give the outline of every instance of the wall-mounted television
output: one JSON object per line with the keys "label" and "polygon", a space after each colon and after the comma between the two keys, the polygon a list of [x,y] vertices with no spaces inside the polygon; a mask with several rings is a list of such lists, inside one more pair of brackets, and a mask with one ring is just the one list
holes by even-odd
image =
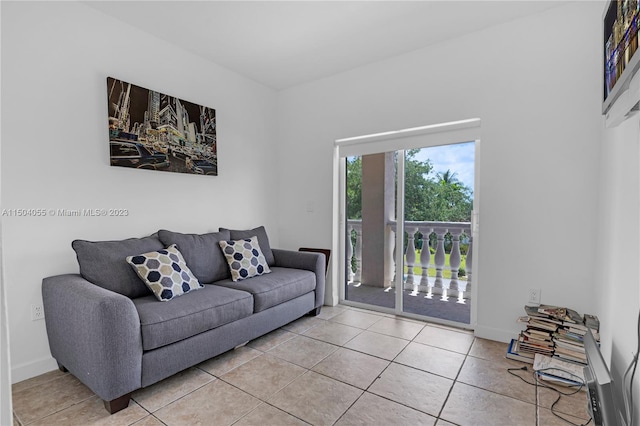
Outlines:
{"label": "wall-mounted television", "polygon": [[638,20],[640,9],[640,0],[609,0],[605,9],[603,19],[603,64],[604,68],[603,79],[603,98],[602,113],[606,114],[613,103],[628,87],[631,79],[640,66],[640,53],[637,53],[638,47]]}
{"label": "wall-mounted television", "polygon": [[614,383],[608,367],[599,349],[598,344],[591,333],[587,332],[584,337],[584,346],[588,364],[584,369],[584,376],[586,384],[587,394],[587,406],[595,425],[596,426],[618,426],[626,423],[622,423],[622,407],[617,405],[617,401],[614,395]]}

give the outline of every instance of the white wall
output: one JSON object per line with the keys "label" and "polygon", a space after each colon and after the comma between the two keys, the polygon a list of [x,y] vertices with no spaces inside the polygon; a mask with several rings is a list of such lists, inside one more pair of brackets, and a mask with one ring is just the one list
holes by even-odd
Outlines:
{"label": "white wall", "polygon": [[[11,373],[11,369],[9,357],[9,334],[6,296],[4,275],[2,242],[2,222],[0,219],[0,425],[9,424],[13,422],[12,416]],[[2,204],[1,189],[0,185],[0,209]],[[1,174],[1,150],[0,152],[0,176]],[[2,10],[0,8],[0,20]],[[0,106],[0,117],[1,115],[1,104]],[[0,71],[0,81],[1,79],[1,69]]]}
{"label": "white wall", "polygon": [[[637,347],[637,324],[640,307],[640,272],[639,268],[640,250],[640,149],[639,117],[635,116],[617,127],[606,130],[601,147],[601,172],[599,212],[598,255],[597,282],[595,296],[602,326],[601,348],[606,360],[610,360],[610,368],[618,384],[622,384],[622,376],[630,363]],[[634,395],[640,395],[640,382],[636,375]],[[635,412],[637,421],[640,411],[640,400],[636,397]]]}
{"label": "white wall", "polygon": [[[32,208],[58,209],[95,208],[124,208],[130,211],[129,217],[19,217],[3,217],[3,245],[8,303],[13,382],[56,368],[49,352],[44,321],[30,321],[30,304],[41,304],[41,279],[50,275],[78,271],[77,263],[70,243],[75,238],[102,240],[148,235],[162,228],[183,232],[217,231],[218,226],[239,227],[266,225],[277,247],[276,184],[277,154],[273,148],[275,141],[275,92],[216,65],[150,36],[77,2],[2,2],[2,209]],[[113,77],[217,109],[219,177],[211,177],[136,170],[109,166],[106,76]],[[171,31],[171,23],[159,23]]]}
{"label": "white wall", "polygon": [[[600,43],[601,2],[577,2],[530,17],[292,89],[277,94],[220,67],[138,31],[79,3],[2,3],[2,208],[54,208],[123,207],[132,212],[128,218],[2,218],[13,380],[18,381],[55,368],[48,350],[44,322],[29,321],[30,304],[41,302],[40,281],[47,275],[78,271],[70,243],[75,238],[112,239],[149,234],[161,227],[187,232],[207,232],[221,226],[268,226],[274,245],[291,249],[300,246],[332,247],[332,141],[339,138],[473,117],[482,118],[481,227],[476,334],[504,341],[515,335],[529,288],[541,288],[543,302],[571,306],[580,311],[598,314],[603,322],[603,348],[618,373],[629,363],[634,323],[640,301],[637,265],[638,236],[638,119],[607,132],[603,143],[600,110],[600,58],[593,52]],[[106,88],[107,75],[216,108],[218,116],[220,176],[213,178],[108,167]],[[156,189],[172,198],[158,204]]]}
{"label": "white wall", "polygon": [[[476,117],[482,120],[480,231],[477,284],[477,335],[504,341],[515,336],[520,327],[515,320],[522,314],[529,287],[542,289],[542,303],[565,305],[583,312],[592,312],[596,305],[593,295],[595,252],[594,235],[598,224],[597,197],[599,162],[599,143],[602,132],[599,55],[602,3],[574,2],[536,15],[281,92],[280,97],[280,148],[283,164],[280,175],[280,237],[283,245],[313,244],[330,248],[332,209],[338,208],[327,203],[332,193],[332,151],[334,139]],[[315,205],[314,213],[305,211],[309,202]]]}
{"label": "white wall", "polygon": [[[10,370],[11,370],[9,355],[9,333],[6,295],[4,281],[3,256],[2,245],[2,222],[0,219],[0,424],[10,424],[12,421],[12,403]],[[2,204],[1,189],[0,185],[0,209]],[[0,176],[1,174],[1,150],[0,152]],[[0,7],[0,21],[2,16],[2,11]],[[0,81],[1,79],[1,68],[0,70]],[[0,106],[0,117],[1,115],[1,104]]]}

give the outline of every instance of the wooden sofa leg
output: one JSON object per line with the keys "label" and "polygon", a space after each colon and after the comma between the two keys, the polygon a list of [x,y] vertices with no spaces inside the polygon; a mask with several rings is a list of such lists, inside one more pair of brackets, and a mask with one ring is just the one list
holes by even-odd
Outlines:
{"label": "wooden sofa leg", "polygon": [[110,414],[113,414],[124,409],[128,407],[132,393],[129,393],[110,401],[103,401],[106,409]]}
{"label": "wooden sofa leg", "polygon": [[321,310],[321,306],[317,307],[308,313],[309,316],[318,316],[320,314]]}
{"label": "wooden sofa leg", "polygon": [[58,367],[61,372],[65,373],[69,372],[68,371],[63,365],[58,362]]}

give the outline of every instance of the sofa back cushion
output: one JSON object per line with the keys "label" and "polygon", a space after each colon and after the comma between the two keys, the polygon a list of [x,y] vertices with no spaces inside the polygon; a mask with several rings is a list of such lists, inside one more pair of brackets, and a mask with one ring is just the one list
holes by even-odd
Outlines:
{"label": "sofa back cushion", "polygon": [[220,231],[226,231],[230,232],[230,240],[239,240],[251,238],[253,236],[257,236],[259,245],[266,260],[269,266],[273,266],[275,263],[275,259],[271,249],[268,237],[266,230],[264,226],[261,226],[256,228],[248,230],[231,230],[224,228],[219,228]]}
{"label": "sofa back cushion", "polygon": [[150,295],[150,291],[126,261],[126,257],[163,249],[165,245],[155,236],[141,238],[134,238],[117,241],[99,241],[95,242],[83,240],[76,240],[72,242],[72,246],[76,253],[79,265],[80,273],[85,279],[101,287],[132,298]]}
{"label": "sofa back cushion", "polygon": [[228,265],[218,243],[223,240],[227,240],[231,237],[228,230],[224,231],[204,234],[185,234],[164,230],[158,230],[158,237],[165,246],[176,244],[178,248],[192,272],[198,279],[202,283],[210,283],[231,277]]}

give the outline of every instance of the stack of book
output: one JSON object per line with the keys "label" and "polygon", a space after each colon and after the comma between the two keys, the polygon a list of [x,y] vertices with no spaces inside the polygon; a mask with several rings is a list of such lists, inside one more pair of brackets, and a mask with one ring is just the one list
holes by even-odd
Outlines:
{"label": "stack of book", "polygon": [[585,334],[590,330],[599,341],[599,322],[596,316],[586,314],[584,319],[577,311],[568,308],[546,305],[538,306],[525,306],[526,316],[520,317],[518,321],[526,324],[526,329],[522,331],[517,339],[513,339],[505,357],[512,359],[532,363],[536,354],[553,357],[565,361],[582,364],[587,364],[583,340]]}
{"label": "stack of book", "polygon": [[519,322],[526,323],[526,329],[521,332],[518,338],[513,340],[510,349],[507,353],[507,358],[533,363],[535,354],[540,354],[549,356],[553,356],[554,350],[553,335],[561,324],[561,321],[552,319],[548,314],[538,312],[538,307],[525,306],[525,311],[527,315],[518,319]]}
{"label": "stack of book", "polygon": [[520,339],[512,339],[507,350],[505,357],[509,359],[525,362],[532,364],[534,363],[534,356],[536,355],[523,351],[521,351],[519,346],[520,344]]}
{"label": "stack of book", "polygon": [[561,308],[559,315],[563,323],[556,332],[553,337],[555,348],[553,356],[562,360],[574,362],[583,364],[587,364],[587,360],[584,348],[584,335],[588,332],[588,328],[584,323],[583,317],[575,311],[567,308]]}

